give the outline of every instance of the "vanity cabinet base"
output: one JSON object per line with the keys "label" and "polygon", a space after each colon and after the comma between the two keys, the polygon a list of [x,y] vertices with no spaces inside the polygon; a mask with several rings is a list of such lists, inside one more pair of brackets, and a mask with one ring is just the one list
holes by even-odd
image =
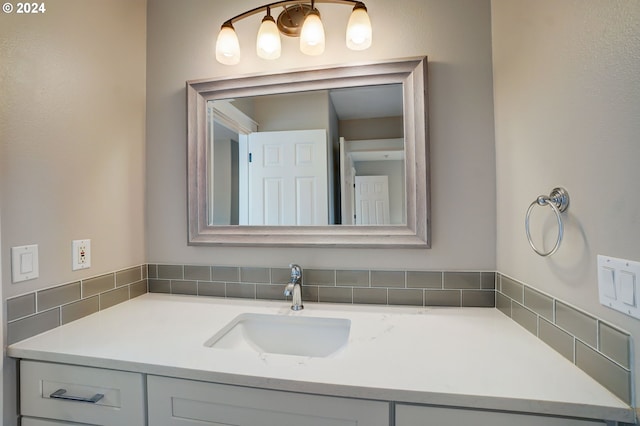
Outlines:
{"label": "vanity cabinet base", "polygon": [[191,426],[195,425],[228,426],[490,426],[611,426],[616,422],[523,413],[411,404],[398,402],[318,395],[223,384],[82,366],[22,360],[20,364],[20,390],[21,426]]}
{"label": "vanity cabinet base", "polygon": [[147,376],[149,424],[155,426],[209,425],[276,426],[354,426],[358,425],[377,426],[389,426],[389,403],[384,402],[284,392],[153,376]]}

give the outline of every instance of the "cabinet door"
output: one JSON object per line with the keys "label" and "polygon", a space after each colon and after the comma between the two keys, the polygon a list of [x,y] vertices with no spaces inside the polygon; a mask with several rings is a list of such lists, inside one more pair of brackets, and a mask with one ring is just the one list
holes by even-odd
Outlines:
{"label": "cabinet door", "polygon": [[149,425],[158,426],[201,425],[232,426],[375,426],[389,426],[389,404],[385,402],[351,399],[275,391],[152,376],[148,376],[148,407]]}
{"label": "cabinet door", "polygon": [[606,426],[606,422],[564,418],[560,418],[532,415],[498,412],[423,406],[414,406],[398,404],[396,408],[396,426],[513,426]]}

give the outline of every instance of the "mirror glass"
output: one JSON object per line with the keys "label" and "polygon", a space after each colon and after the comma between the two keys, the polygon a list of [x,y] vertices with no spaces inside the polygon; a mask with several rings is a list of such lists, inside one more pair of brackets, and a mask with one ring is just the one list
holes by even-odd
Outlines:
{"label": "mirror glass", "polygon": [[404,132],[402,83],[366,86],[245,97],[233,99],[207,101],[208,143],[211,156],[209,215],[211,225],[286,226],[363,225],[406,225]]}
{"label": "mirror glass", "polygon": [[279,73],[187,81],[188,203],[188,244],[193,245],[276,246],[299,247],[387,247],[430,248],[427,98],[427,60],[422,57],[376,63],[318,68]]}

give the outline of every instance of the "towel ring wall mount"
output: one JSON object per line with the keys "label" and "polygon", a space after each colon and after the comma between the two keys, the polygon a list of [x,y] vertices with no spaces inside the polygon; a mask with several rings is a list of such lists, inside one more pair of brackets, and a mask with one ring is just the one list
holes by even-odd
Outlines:
{"label": "towel ring wall mount", "polygon": [[[536,200],[531,203],[526,213],[525,222],[525,229],[527,238],[530,246],[537,254],[543,257],[549,256],[555,253],[559,248],[563,238],[564,230],[561,214],[567,210],[569,205],[569,195],[565,188],[558,187],[553,189],[548,196],[544,195],[538,196]],[[546,205],[550,206],[554,212],[556,216],[558,227],[558,234],[555,245],[550,251],[544,252],[538,249],[532,241],[530,230],[530,216],[532,211],[535,206],[546,206]]]}

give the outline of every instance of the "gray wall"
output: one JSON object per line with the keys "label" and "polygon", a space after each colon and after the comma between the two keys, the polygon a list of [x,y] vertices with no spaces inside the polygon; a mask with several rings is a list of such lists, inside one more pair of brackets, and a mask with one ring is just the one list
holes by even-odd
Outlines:
{"label": "gray wall", "polygon": [[[497,266],[499,271],[514,277],[624,328],[633,334],[636,354],[640,353],[640,321],[601,306],[598,301],[596,256],[600,254],[640,261],[640,198],[638,192],[640,148],[640,3],[636,0],[615,1],[523,0],[492,0],[497,168]],[[541,258],[530,249],[524,235],[524,215],[530,203],[540,194],[548,194],[554,186],[564,186],[570,193],[571,203],[565,219],[566,233],[560,250],[551,258]],[[551,211],[535,210],[538,223],[549,217],[549,248],[555,235]],[[542,229],[532,228],[533,235],[542,235]],[[640,357],[636,356],[635,368],[638,372]]]}
{"label": "gray wall", "polygon": [[[344,45],[344,32],[350,9],[342,5],[318,5],[326,22],[335,22],[335,28],[327,26],[327,50],[323,56],[309,57],[300,53],[294,39],[284,39],[282,58],[275,62],[261,60],[255,56],[253,44],[260,17],[250,18],[235,25],[244,51],[241,63],[233,68],[215,62],[212,46],[221,22],[256,5],[254,1],[150,0],[148,4],[147,143],[147,203],[149,211],[147,222],[147,244],[150,263],[192,263],[232,265],[241,257],[247,265],[277,267],[296,262],[307,268],[371,267],[452,270],[495,270],[495,163],[493,119],[490,5],[489,0],[401,0],[397,1],[371,0],[367,2],[374,28],[374,42],[371,49],[360,52],[349,51]],[[278,72],[289,69],[353,62],[365,62],[420,55],[429,55],[429,93],[431,153],[433,248],[429,250],[368,250],[365,257],[359,249],[278,249],[189,247],[186,243],[186,151],[185,80],[253,73]]]}
{"label": "gray wall", "polygon": [[[146,2],[142,0],[58,0],[46,3],[46,13],[37,15],[0,14],[0,157],[0,186],[2,266],[2,293],[4,298],[119,269],[145,262],[145,134]],[[11,284],[10,247],[28,244],[39,244],[39,279],[16,284]],[[15,390],[14,362],[5,359],[4,374],[4,425],[15,424]],[[72,272],[72,239],[91,239],[92,267],[88,270]]]}
{"label": "gray wall", "polygon": [[[145,1],[115,0],[63,0],[49,5],[46,13],[36,16],[0,15],[0,52],[1,115],[0,166],[2,206],[2,279],[5,298],[47,286],[145,262],[146,256],[144,242],[145,70]],[[40,278],[18,284],[11,284],[10,247],[27,244],[39,244]],[[92,268],[81,272],[71,272],[71,240],[91,238]]]}

